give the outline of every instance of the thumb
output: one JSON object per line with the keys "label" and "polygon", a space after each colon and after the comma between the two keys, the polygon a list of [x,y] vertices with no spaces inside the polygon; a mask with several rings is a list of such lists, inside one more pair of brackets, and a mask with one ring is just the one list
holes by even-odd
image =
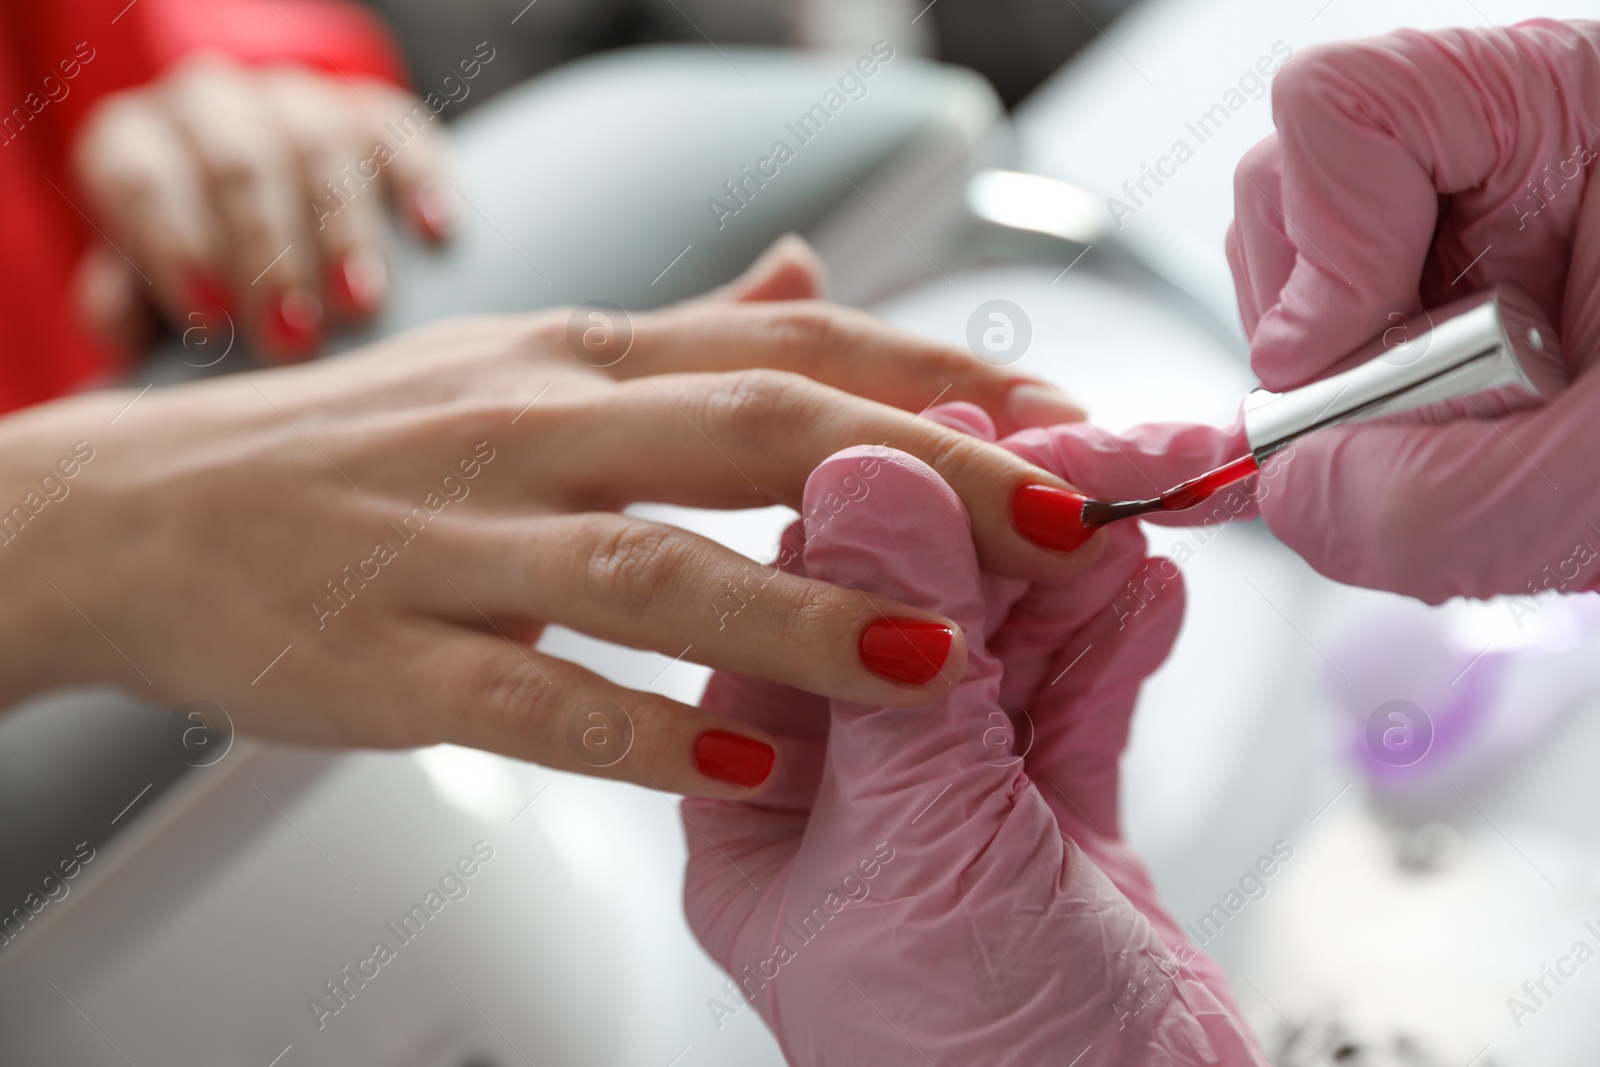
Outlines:
{"label": "thumb", "polygon": [[[857,447],[834,455],[814,472],[806,486],[806,507],[837,491],[836,484],[858,467],[854,457],[869,455],[880,461],[871,495],[840,511],[809,539],[804,557],[808,575],[844,587],[896,596],[953,620],[965,635],[964,647],[952,648],[942,670],[957,683],[932,704],[919,708],[873,707],[834,701],[826,766],[815,809],[814,825],[845,827],[866,841],[905,840],[908,834],[934,841],[973,842],[972,833],[956,833],[983,805],[1007,804],[1022,769],[1013,760],[999,767],[986,762],[980,739],[988,712],[996,710],[1001,665],[983,646],[986,605],[968,518],[958,497],[931,468],[910,456],[882,447]],[[916,850],[922,861],[943,863],[951,859],[942,848]]]}

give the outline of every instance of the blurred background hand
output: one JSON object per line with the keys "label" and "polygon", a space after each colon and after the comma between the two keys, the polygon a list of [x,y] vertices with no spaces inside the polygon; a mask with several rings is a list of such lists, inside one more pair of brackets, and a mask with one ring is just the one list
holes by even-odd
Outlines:
{"label": "blurred background hand", "polygon": [[414,95],[374,78],[349,79],[292,65],[248,67],[214,52],[191,56],[155,82],[108,96],[99,104],[76,140],[72,164],[98,228],[109,241],[90,250],[79,271],[78,310],[96,332],[132,347],[149,335],[154,311],[178,334],[193,328],[215,329],[226,316],[269,358],[289,360],[312,356],[330,325],[357,323],[373,315],[388,295],[383,213],[392,204],[424,239],[442,241],[451,230],[453,203],[446,176],[446,146],[432,110]]}

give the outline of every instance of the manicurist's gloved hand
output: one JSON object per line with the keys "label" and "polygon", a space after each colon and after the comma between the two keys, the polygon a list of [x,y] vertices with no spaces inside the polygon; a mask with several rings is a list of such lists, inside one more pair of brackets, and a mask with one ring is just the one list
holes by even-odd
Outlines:
{"label": "manicurist's gloved hand", "polygon": [[1600,376],[1591,372],[1600,352],[1600,195],[1593,194],[1600,140],[1600,23],[1538,20],[1507,28],[1398,33],[1306,50],[1284,66],[1273,84],[1274,134],[1250,151],[1235,175],[1236,217],[1227,242],[1255,370],[1271,390],[1297,386],[1336,370],[1339,357],[1415,308],[1441,305],[1499,281],[1514,281],[1529,291],[1556,326],[1574,384],[1549,407],[1488,420],[1352,426],[1303,439],[1261,509],[1276,533],[1322,572],[1342,581],[1411,594],[1429,601],[1543,589],[1551,579],[1570,591],[1600,584]]}
{"label": "manicurist's gloved hand", "polygon": [[[1147,878],[1116,835],[1116,767],[1139,682],[1166,656],[1182,611],[1182,585],[1173,569],[1162,591],[1131,617],[1112,608],[1113,600],[1153,567],[1136,527],[1108,531],[1104,555],[1094,569],[1063,581],[1037,584],[980,574],[966,509],[938,474],[904,452],[860,446],[829,457],[806,484],[807,514],[820,500],[850,499],[824,523],[795,524],[784,538],[779,561],[789,572],[900,599],[954,620],[966,634],[966,657],[942,665],[955,687],[925,708],[904,708],[808,696],[772,683],[719,673],[707,693],[705,708],[761,727],[780,737],[787,760],[771,791],[751,802],[689,801],[683,806],[690,851],[686,908],[694,931],[772,1028],[792,1064],[1262,1064],[1213,966],[1195,955],[1156,904]],[[936,420],[992,439],[993,423],[969,404],[937,411]],[[1025,757],[1013,754],[1011,713],[1026,708],[1038,735]],[[1075,446],[1053,446],[1056,431],[1036,431],[1022,446],[1051,459]]]}

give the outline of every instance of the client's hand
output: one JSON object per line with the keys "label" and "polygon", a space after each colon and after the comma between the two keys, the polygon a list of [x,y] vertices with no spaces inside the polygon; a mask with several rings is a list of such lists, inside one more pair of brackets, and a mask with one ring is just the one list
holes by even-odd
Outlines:
{"label": "client's hand", "polygon": [[446,151],[432,112],[411,94],[377,80],[352,81],[294,66],[246,68],[219,54],[193,57],[150,84],[114,94],[99,103],[73,146],[74,177],[89,199],[88,209],[115,247],[99,244],[85,258],[77,299],[90,326],[118,340],[133,340],[148,295],[178,333],[197,326],[213,330],[225,310],[249,330],[268,357],[304,358],[317,349],[326,317],[347,321],[370,317],[387,297],[382,218],[386,201],[401,205],[412,226],[430,239],[442,239],[450,228],[452,204],[443,176]]}
{"label": "client's hand", "polygon": [[[965,663],[965,642],[946,619],[912,603],[777,572],[675,527],[616,514],[635,500],[733,508],[783,503],[799,506],[807,475],[824,457],[851,444],[883,441],[932,463],[965,499],[984,563],[998,572],[1035,577],[1069,574],[1093,558],[1099,538],[1073,553],[1050,552],[1019,535],[1008,509],[1018,487],[1064,485],[1004,450],[912,415],[940,394],[964,396],[1006,420],[1019,380],[960,352],[904,335],[864,315],[801,299],[816,292],[817,272],[804,245],[787,241],[719,297],[635,317],[632,329],[591,350],[564,311],[449,323],[391,340],[350,358],[136,394],[131,390],[69,398],[0,420],[0,703],[55,685],[108,682],[163,703],[206,699],[222,706],[243,731],[306,743],[399,747],[448,741],[680,792],[741,797],[766,780],[776,757],[761,730],[618,684],[532,647],[546,623],[833,696],[880,705],[919,705],[948,690]],[[819,503],[818,521],[876,484],[868,478]],[[900,634],[921,639],[911,656]],[[1041,417],[1036,394],[1022,407]]]}
{"label": "client's hand", "polygon": [[[788,571],[901,599],[952,618],[966,633],[969,655],[955,687],[930,707],[911,709],[840,700],[828,702],[765,682],[718,674],[706,696],[705,708],[761,726],[781,737],[787,761],[773,789],[756,802],[690,801],[683,806],[690,851],[686,908],[695,933],[769,1023],[792,1064],[1261,1064],[1214,968],[1197,957],[1158,908],[1140,866],[1125,854],[1115,831],[1116,764],[1139,683],[1166,655],[1182,612],[1182,587],[1175,573],[1145,558],[1142,538],[1132,526],[1111,532],[1101,564],[1071,580],[1036,585],[981,576],[968,515],[956,493],[927,465],[892,449],[864,447],[831,456],[807,482],[807,509],[872,469],[871,489],[822,524],[791,527],[780,556]],[[1054,461],[1074,448],[1066,430],[1035,431],[1012,445]],[[1011,714],[1031,716],[1039,736],[1025,758],[1010,753]],[[940,413],[941,421],[992,436],[990,420],[966,405]],[[1115,610],[1113,602],[1133,580],[1147,593],[1141,611]]]}

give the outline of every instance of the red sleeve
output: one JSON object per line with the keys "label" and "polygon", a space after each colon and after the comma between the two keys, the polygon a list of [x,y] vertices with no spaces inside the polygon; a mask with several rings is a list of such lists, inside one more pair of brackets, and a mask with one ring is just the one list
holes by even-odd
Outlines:
{"label": "red sleeve", "polygon": [[0,0],[6,23],[19,65],[28,70],[42,97],[60,96],[51,102],[53,124],[68,138],[100,96],[149,81],[187,54],[199,50],[219,51],[246,63],[293,62],[353,80],[376,78],[405,85],[404,66],[387,28],[372,12],[348,0],[55,0]]}
{"label": "red sleeve", "polygon": [[86,115],[102,96],[150,81],[188,53],[204,48],[228,54],[245,63],[294,62],[357,82],[367,77],[405,84],[399,53],[379,18],[349,0],[0,0],[0,197],[0,412],[51,398],[100,380],[115,370],[113,355],[77,325],[66,294],[73,269],[92,233],[67,172],[68,150]]}

